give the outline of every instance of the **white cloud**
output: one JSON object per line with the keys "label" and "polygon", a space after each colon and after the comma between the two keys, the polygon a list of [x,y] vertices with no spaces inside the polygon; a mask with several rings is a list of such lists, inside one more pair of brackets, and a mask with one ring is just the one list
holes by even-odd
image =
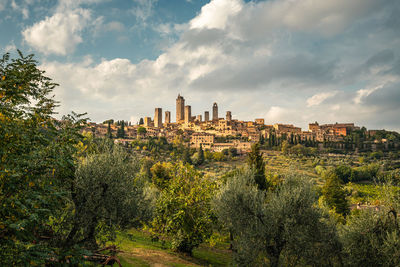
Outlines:
{"label": "white cloud", "polygon": [[243,2],[240,0],[214,0],[202,7],[201,12],[198,16],[191,20],[190,25],[191,28],[212,28],[223,29],[227,26],[226,24],[229,18],[230,17],[238,14],[243,7]]}
{"label": "white cloud", "polygon": [[31,46],[47,55],[50,54],[66,55],[73,52],[78,44],[82,42],[82,38],[81,34],[83,29],[87,26],[91,18],[91,14],[90,10],[79,8],[71,10],[66,10],[63,12],[56,12],[54,15],[43,20],[26,29],[22,33],[25,41]]}
{"label": "white cloud", "polygon": [[384,85],[380,85],[375,87],[369,88],[361,89],[357,91],[357,95],[355,96],[353,100],[355,104],[359,104],[362,103],[362,99],[368,96],[374,92],[382,88],[383,88]]}
{"label": "white cloud", "polygon": [[308,107],[315,106],[319,105],[327,99],[336,95],[338,93],[336,92],[325,92],[323,93],[318,93],[307,99],[307,105]]}

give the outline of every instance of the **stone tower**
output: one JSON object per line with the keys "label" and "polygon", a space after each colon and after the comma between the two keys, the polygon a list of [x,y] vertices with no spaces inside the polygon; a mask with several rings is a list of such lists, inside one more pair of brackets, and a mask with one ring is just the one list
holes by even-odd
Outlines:
{"label": "stone tower", "polygon": [[204,121],[209,121],[209,111],[205,111],[204,116]]}
{"label": "stone tower", "polygon": [[213,106],[213,120],[218,120],[218,107],[217,103],[214,103]]}
{"label": "stone tower", "polygon": [[171,112],[169,111],[165,111],[165,123],[171,123]]}
{"label": "stone tower", "polygon": [[231,111],[227,111],[226,114],[226,119],[227,121],[231,121],[232,120],[232,116]]}
{"label": "stone tower", "polygon": [[184,114],[185,110],[185,99],[179,94],[176,100],[176,121],[177,123],[181,123],[183,122],[185,118]]}
{"label": "stone tower", "polygon": [[154,124],[154,128],[155,127],[159,128],[162,127],[162,108],[155,108]]}
{"label": "stone tower", "polygon": [[185,106],[184,111],[185,111],[184,114],[185,112],[184,121],[185,123],[189,123],[191,120],[191,107],[192,106],[189,105]]}

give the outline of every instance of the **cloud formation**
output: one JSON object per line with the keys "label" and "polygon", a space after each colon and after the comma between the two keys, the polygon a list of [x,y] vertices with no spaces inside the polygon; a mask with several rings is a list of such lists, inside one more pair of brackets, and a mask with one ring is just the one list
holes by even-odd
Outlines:
{"label": "cloud formation", "polygon": [[83,41],[81,34],[83,30],[89,22],[91,18],[91,12],[86,9],[79,8],[71,10],[66,10],[63,12],[58,12],[26,29],[22,33],[25,41],[34,48],[45,54],[49,54],[66,55],[73,52],[78,44]]}
{"label": "cloud formation", "polygon": [[[240,0],[212,0],[202,8],[200,13],[184,26],[180,27],[178,40],[165,49],[155,60],[143,60],[136,63],[124,58],[104,59],[100,62],[87,58],[79,62],[64,63],[46,60],[41,66],[61,85],[56,92],[66,110],[88,111],[92,119],[101,121],[110,117],[127,119],[153,115],[155,106],[174,111],[174,99],[178,93],[183,93],[196,114],[210,108],[212,102],[217,101],[222,110],[232,110],[235,118],[248,119],[264,116],[268,123],[282,122],[295,123],[304,127],[308,122],[317,120],[321,122],[353,121],[358,124],[374,127],[398,128],[393,110],[385,108],[386,103],[400,103],[398,92],[400,87],[400,40],[397,27],[391,27],[399,21],[393,15],[393,11],[400,8],[399,2],[391,0],[359,0],[347,1],[277,0],[246,3]],[[89,10],[85,16],[82,6],[69,6],[73,14],[54,15],[26,30],[26,41],[39,50],[64,55],[72,51],[83,40],[81,34],[83,28],[93,20]],[[135,11],[136,16],[146,23],[155,4],[139,1],[139,6],[143,5],[143,11]],[[56,27],[66,37],[53,43],[37,41],[55,32]],[[158,26],[158,33],[167,34],[176,31],[172,23]],[[106,24],[115,30],[122,29],[118,24]],[[391,119],[381,120],[379,110]],[[78,21],[80,26],[68,27],[63,25],[75,25]]]}

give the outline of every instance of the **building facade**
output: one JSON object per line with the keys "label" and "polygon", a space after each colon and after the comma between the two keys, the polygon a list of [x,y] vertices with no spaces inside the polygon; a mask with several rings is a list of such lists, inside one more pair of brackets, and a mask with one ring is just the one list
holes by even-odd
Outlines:
{"label": "building facade", "polygon": [[204,116],[204,121],[207,121],[205,122],[209,121],[209,111],[205,111]]}
{"label": "building facade", "polygon": [[191,107],[192,106],[188,105],[184,107],[184,121],[187,125],[191,120]]}
{"label": "building facade", "polygon": [[218,120],[218,107],[217,103],[214,103],[213,106],[213,120]]}
{"label": "building facade", "polygon": [[162,126],[162,108],[155,108],[154,125],[154,127],[159,128],[163,127]]}
{"label": "building facade", "polygon": [[176,100],[176,121],[177,123],[181,123],[183,122],[185,118],[184,114],[185,110],[185,99],[179,94]]}
{"label": "building facade", "polygon": [[232,116],[231,111],[227,111],[226,114],[226,121],[231,121],[232,120]]}
{"label": "building facade", "polygon": [[171,112],[169,111],[165,111],[165,123],[169,124],[170,122],[171,124]]}

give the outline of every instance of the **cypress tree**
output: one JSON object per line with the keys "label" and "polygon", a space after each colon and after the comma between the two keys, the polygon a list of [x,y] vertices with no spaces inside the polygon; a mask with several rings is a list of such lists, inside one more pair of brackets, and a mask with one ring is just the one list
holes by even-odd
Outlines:
{"label": "cypress tree", "polygon": [[247,164],[248,162],[249,168],[253,171],[254,175],[254,178],[257,185],[260,190],[266,190],[267,186],[265,174],[265,164],[263,160],[262,154],[260,152],[259,148],[259,144],[252,144],[251,151],[248,155]]}
{"label": "cypress tree", "polygon": [[111,139],[112,138],[111,123],[112,122],[108,121],[107,136],[107,137]]}

